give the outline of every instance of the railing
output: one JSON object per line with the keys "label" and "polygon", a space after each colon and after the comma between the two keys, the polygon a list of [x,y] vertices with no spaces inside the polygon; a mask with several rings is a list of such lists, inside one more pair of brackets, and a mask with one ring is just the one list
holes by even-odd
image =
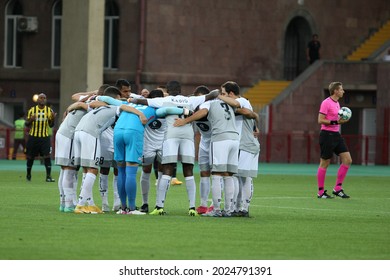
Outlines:
{"label": "railing", "polygon": [[[318,163],[320,158],[319,137],[319,133],[298,133],[291,132],[287,133],[271,133],[260,136],[261,150],[260,161],[265,162],[298,163]],[[343,135],[344,138],[352,157],[354,164],[371,165],[389,165],[389,141],[388,137],[382,136],[352,135]],[[333,159],[334,162],[338,161],[336,156]]]}
{"label": "railing", "polygon": [[[10,159],[12,158],[12,154],[14,142],[13,143],[15,129],[5,128],[0,128],[0,159]],[[56,130],[53,130],[53,134],[51,138],[52,150],[52,157],[54,160],[55,146],[55,136]],[[18,160],[19,159],[25,158],[23,151],[19,151],[16,156]],[[26,138],[27,140],[27,135]]]}
{"label": "railing", "polygon": [[[287,132],[285,133],[277,132],[260,135],[259,139],[261,146],[260,161],[270,163],[319,163],[320,151],[318,141],[319,133]],[[389,165],[389,139],[385,136],[347,135],[343,135],[352,157],[354,164],[371,165]],[[0,128],[0,159],[9,159],[11,155],[11,150],[13,146],[14,129],[5,129]],[[52,137],[53,156],[54,158],[55,140],[55,130]],[[335,156],[332,161],[337,163],[337,157]]]}

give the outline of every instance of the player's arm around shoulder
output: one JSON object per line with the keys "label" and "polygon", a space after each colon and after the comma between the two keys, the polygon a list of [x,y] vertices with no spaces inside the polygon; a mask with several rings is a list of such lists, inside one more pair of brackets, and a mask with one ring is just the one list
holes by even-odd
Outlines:
{"label": "player's arm around shoulder", "polygon": [[236,113],[237,113],[244,116],[245,117],[249,119],[255,119],[257,123],[258,121],[259,123],[259,115],[255,112],[254,112],[251,110],[247,108],[237,108]]}
{"label": "player's arm around shoulder", "polygon": [[211,100],[216,98],[220,95],[220,91],[219,89],[215,89],[209,92],[209,93],[205,95],[205,101]]}
{"label": "player's arm around shoulder", "polygon": [[126,105],[127,104],[123,104],[118,108],[122,111],[123,111],[135,114],[136,115],[140,118],[141,123],[145,125],[148,121],[144,113],[137,109],[132,106]]}
{"label": "player's arm around shoulder", "polygon": [[176,118],[174,124],[175,127],[183,126],[189,123],[203,118],[207,116],[208,112],[208,108],[204,108],[199,110],[192,115],[186,118]]}
{"label": "player's arm around shoulder", "polygon": [[129,98],[126,100],[130,103],[137,104],[145,105],[149,105],[148,103],[148,99],[144,98]]}
{"label": "player's arm around shoulder", "polygon": [[82,109],[87,111],[88,109],[88,105],[84,102],[79,102],[81,101],[77,102],[76,102],[68,106],[68,109],[67,107],[66,112],[69,112],[75,110]]}
{"label": "player's arm around shoulder", "polygon": [[95,91],[85,92],[74,93],[71,98],[73,102],[81,101],[85,101],[92,96],[97,94],[98,92],[98,90],[93,90]]}
{"label": "player's arm around shoulder", "polygon": [[219,97],[218,98],[229,105],[234,108],[240,108],[241,106],[241,104],[235,99],[221,94],[217,96]]}

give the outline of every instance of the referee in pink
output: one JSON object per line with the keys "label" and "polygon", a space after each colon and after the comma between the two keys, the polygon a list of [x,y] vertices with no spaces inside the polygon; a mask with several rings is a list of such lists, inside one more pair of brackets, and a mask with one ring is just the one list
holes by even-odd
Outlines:
{"label": "referee in pink", "polygon": [[339,118],[338,113],[340,109],[339,99],[343,97],[344,93],[343,87],[341,82],[331,82],[328,88],[330,96],[324,100],[321,104],[318,117],[318,122],[321,126],[320,137],[319,135],[320,153],[320,162],[317,173],[318,189],[318,198],[330,199],[334,198],[328,194],[324,187],[327,169],[330,163],[333,153],[340,157],[341,161],[341,164],[338,170],[336,181],[332,194],[338,197],[345,199],[350,197],[345,193],[342,185],[352,162],[352,158],[343,138],[340,133],[340,125],[350,121]]}

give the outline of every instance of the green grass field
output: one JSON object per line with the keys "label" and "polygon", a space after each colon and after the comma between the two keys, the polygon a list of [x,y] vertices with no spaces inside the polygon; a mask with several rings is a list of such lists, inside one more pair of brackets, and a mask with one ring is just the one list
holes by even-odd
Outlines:
{"label": "green grass field", "polygon": [[[33,168],[33,178],[31,182],[25,181],[25,162],[1,160],[0,165],[0,239],[1,260],[10,260],[189,260],[340,260],[389,260],[390,253],[390,166],[352,166],[344,185],[351,199],[320,200],[316,198],[316,165],[260,164],[258,177],[255,181],[255,191],[250,210],[251,218],[215,218],[187,216],[188,205],[184,185],[170,188],[165,205],[167,216],[141,216],[117,215],[113,213],[98,215],[81,215],[58,212],[59,201],[57,183],[44,183],[44,167],[37,161]],[[328,171],[326,184],[329,193],[335,180],[336,166],[331,166]],[[95,200],[100,206],[100,197],[95,183]],[[53,167],[53,178],[58,179],[58,167]],[[155,202],[154,179],[150,201]],[[183,178],[179,172],[179,179]]]}

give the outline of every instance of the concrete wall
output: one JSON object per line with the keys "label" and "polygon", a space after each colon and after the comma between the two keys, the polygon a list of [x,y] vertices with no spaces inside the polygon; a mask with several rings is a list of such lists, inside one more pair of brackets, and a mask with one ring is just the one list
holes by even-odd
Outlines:
{"label": "concrete wall", "polygon": [[[324,59],[341,59],[349,53],[365,38],[385,21],[390,18],[389,4],[387,0],[376,0],[372,1],[358,0],[332,1],[325,0],[313,1],[272,0],[266,1],[242,0],[197,0],[147,0],[145,11],[145,39],[143,43],[144,61],[141,78],[142,87],[153,87],[170,79],[182,81],[185,92],[191,92],[196,85],[204,84],[214,88],[227,80],[236,80],[243,88],[248,87],[260,79],[281,79],[283,75],[284,42],[286,29],[291,20],[297,16],[303,17],[310,25],[310,30],[319,34]],[[36,91],[46,91],[51,99],[58,102],[59,98],[60,70],[51,68],[51,10],[55,0],[18,0],[22,3],[25,16],[37,16],[39,23],[39,33],[23,34],[23,67],[19,69],[3,68],[3,62],[0,66],[0,83],[4,98],[12,89],[16,90],[18,96],[29,96]],[[104,83],[112,83],[120,77],[135,82],[140,56],[140,0],[116,0],[120,12],[119,53],[119,69],[104,71]],[[0,0],[0,37],[4,38],[4,8],[8,1]],[[0,43],[0,53],[4,54],[4,45]]]}

